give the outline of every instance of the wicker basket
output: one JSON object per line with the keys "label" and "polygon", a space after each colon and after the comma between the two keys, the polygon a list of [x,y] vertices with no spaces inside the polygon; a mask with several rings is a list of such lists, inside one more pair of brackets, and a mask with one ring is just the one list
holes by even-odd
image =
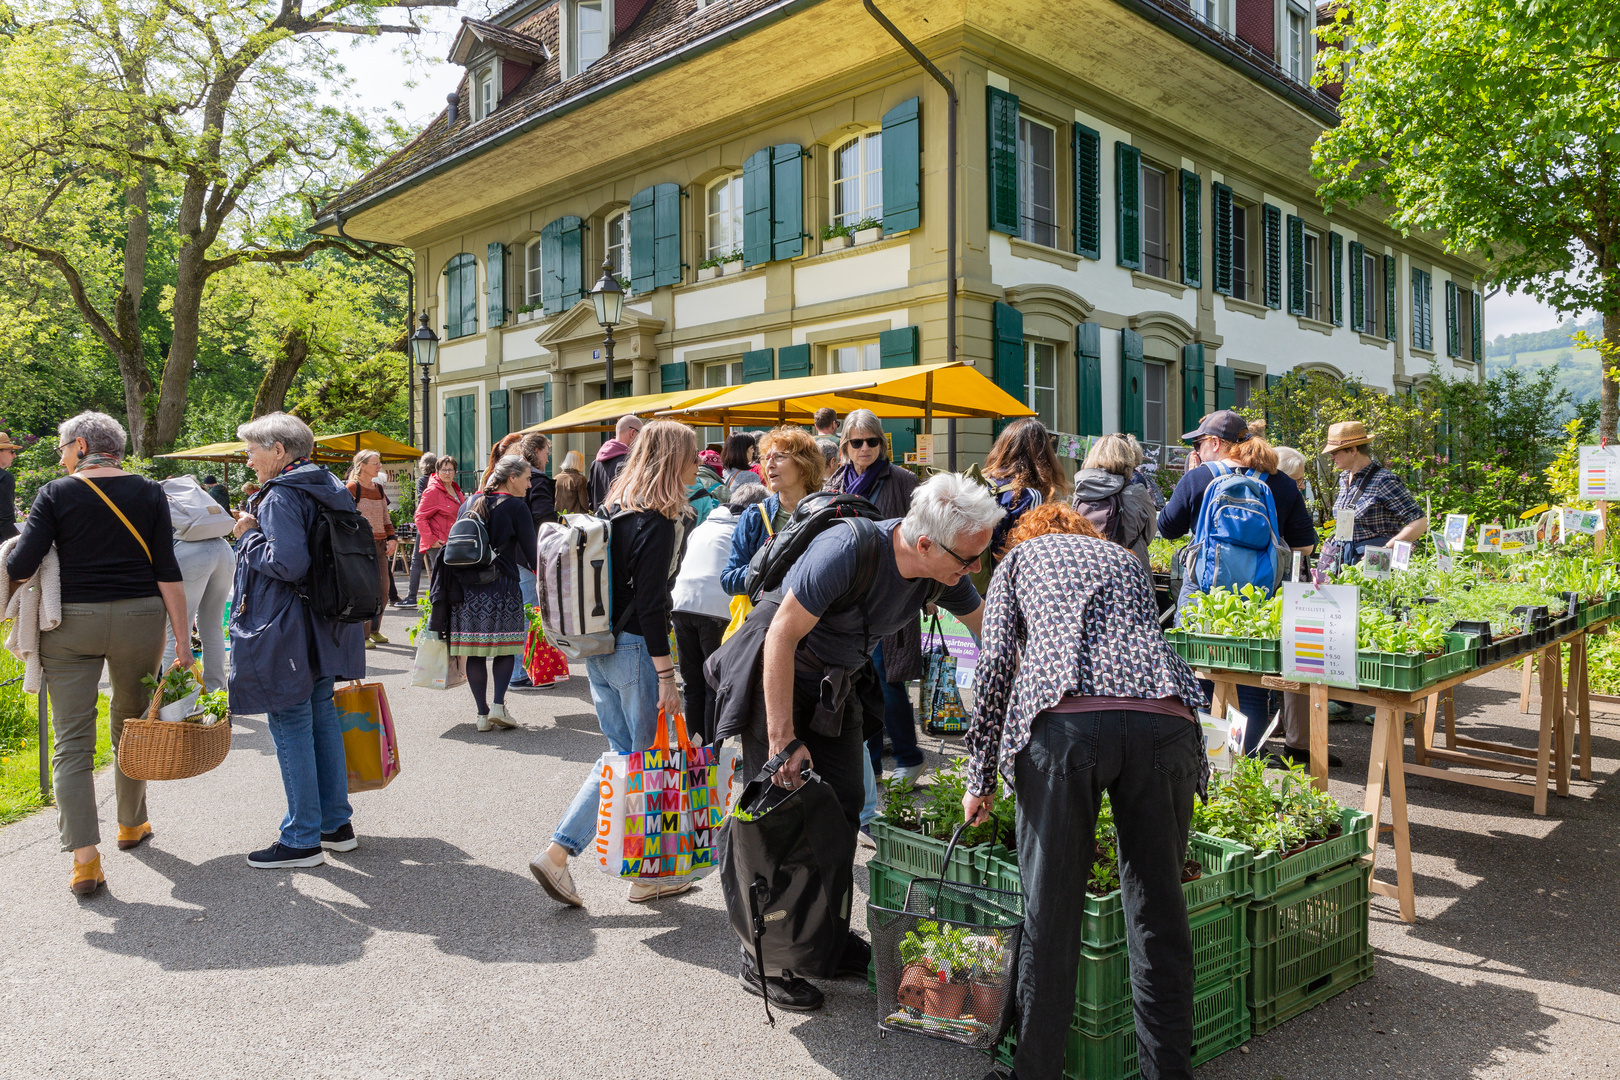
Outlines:
{"label": "wicker basket", "polygon": [[[211,726],[158,720],[162,690],[159,686],[144,717],[127,719],[123,724],[117,752],[117,766],[129,777],[144,780],[175,780],[193,777],[216,768],[225,758],[230,748],[231,728],[229,716]],[[202,673],[196,671],[200,683]]]}

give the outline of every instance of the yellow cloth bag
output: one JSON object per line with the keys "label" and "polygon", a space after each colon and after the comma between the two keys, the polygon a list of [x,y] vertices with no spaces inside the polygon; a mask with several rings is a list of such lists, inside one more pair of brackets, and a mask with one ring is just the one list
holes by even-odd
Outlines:
{"label": "yellow cloth bag", "polygon": [[392,716],[382,684],[355,681],[335,691],[333,697],[344,744],[350,792],[380,789],[387,786],[400,772],[399,750]]}
{"label": "yellow cloth bag", "polygon": [[[726,641],[740,628],[753,607],[753,603],[747,594],[734,595],[730,603],[731,620],[722,636],[722,642]],[[768,538],[774,535],[770,516],[766,513],[763,504],[755,504],[762,519]]]}

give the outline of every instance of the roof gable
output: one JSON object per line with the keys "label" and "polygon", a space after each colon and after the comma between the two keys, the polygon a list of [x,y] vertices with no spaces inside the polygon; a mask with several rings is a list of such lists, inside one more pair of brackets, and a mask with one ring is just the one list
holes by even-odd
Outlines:
{"label": "roof gable", "polygon": [[452,63],[465,66],[484,46],[505,59],[515,60],[531,65],[539,65],[551,59],[553,55],[545,42],[536,37],[496,24],[464,17],[448,59]]}

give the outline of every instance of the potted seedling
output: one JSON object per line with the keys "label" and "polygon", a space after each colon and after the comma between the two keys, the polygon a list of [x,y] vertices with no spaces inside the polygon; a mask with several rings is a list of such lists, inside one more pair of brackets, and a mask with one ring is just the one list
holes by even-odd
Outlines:
{"label": "potted seedling", "polygon": [[827,252],[841,250],[851,246],[853,242],[850,227],[840,223],[835,223],[824,227],[821,233],[822,250]]}
{"label": "potted seedling", "polygon": [[882,222],[880,218],[867,217],[851,228],[854,244],[858,246],[874,242],[882,237]]}
{"label": "potted seedling", "polygon": [[201,694],[192,713],[184,718],[184,722],[198,724],[202,726],[210,726],[223,721],[228,721],[230,715],[227,691],[220,690]]}
{"label": "potted seedling", "polygon": [[701,282],[713,279],[721,275],[721,259],[712,257],[700,262],[696,279]]}
{"label": "potted seedling", "polygon": [[986,1024],[994,1024],[1001,1012],[1007,987],[1003,959],[1003,942],[1000,933],[985,935],[974,935],[971,939],[975,960],[968,982],[972,1013],[975,1018]]}
{"label": "potted seedling", "polygon": [[721,257],[720,271],[722,275],[733,275],[741,272],[745,269],[743,251],[739,249]]}
{"label": "potted seedling", "polygon": [[157,693],[161,687],[160,707],[158,718],[164,721],[183,721],[195,711],[194,707],[203,688],[189,669],[173,668],[166,672],[160,680],[152,675],[143,676],[142,683],[150,692]]}
{"label": "potted seedling", "polygon": [[906,933],[898,947],[902,965],[902,973],[897,995],[898,1003],[903,1007],[920,1011],[924,1008],[926,987],[933,979],[935,970],[929,952],[932,932],[938,925],[930,921],[919,922],[917,929]]}

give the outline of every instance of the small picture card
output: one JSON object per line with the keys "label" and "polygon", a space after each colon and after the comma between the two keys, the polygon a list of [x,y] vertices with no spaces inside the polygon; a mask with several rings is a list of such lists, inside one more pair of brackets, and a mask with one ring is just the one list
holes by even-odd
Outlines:
{"label": "small picture card", "polygon": [[1055,451],[1058,456],[1075,460],[1083,460],[1088,448],[1088,440],[1081,436],[1060,432],[1054,434],[1055,444]]}
{"label": "small picture card", "polygon": [[1532,527],[1505,529],[1501,535],[1501,550],[1505,552],[1533,549],[1537,546],[1536,528]]}
{"label": "small picture card", "polygon": [[1561,508],[1561,534],[1565,538],[1574,533],[1593,534],[1598,530],[1599,516],[1597,512],[1570,508]]}
{"label": "small picture card", "polygon": [[1355,519],[1355,512],[1353,508],[1344,508],[1334,510],[1334,530],[1333,539],[1339,541],[1349,541],[1353,539]]}
{"label": "small picture card", "polygon": [[1381,579],[1386,579],[1391,576],[1393,552],[1391,547],[1374,546],[1366,548],[1363,555],[1364,569],[1368,576]]}
{"label": "small picture card", "polygon": [[1500,551],[1502,546],[1502,529],[1499,523],[1480,525],[1478,536],[1478,550],[1482,552],[1491,552]]}
{"label": "small picture card", "polygon": [[1391,555],[1390,568],[1397,571],[1404,571],[1409,569],[1414,545],[1409,541],[1392,540],[1390,546]]}
{"label": "small picture card", "polygon": [[1437,557],[1437,567],[1442,572],[1449,572],[1453,567],[1453,557],[1449,554],[1442,552]]}
{"label": "small picture card", "polygon": [[1192,448],[1183,446],[1167,446],[1166,451],[1166,467],[1172,470],[1185,472],[1188,460]]}
{"label": "small picture card", "polygon": [[1448,514],[1445,519],[1444,534],[1445,545],[1448,551],[1459,552],[1463,551],[1466,541],[1468,521],[1468,514]]}
{"label": "small picture card", "polygon": [[1143,450],[1145,461],[1157,463],[1163,461],[1163,456],[1164,448],[1163,444],[1155,442],[1143,442],[1141,445]]}

